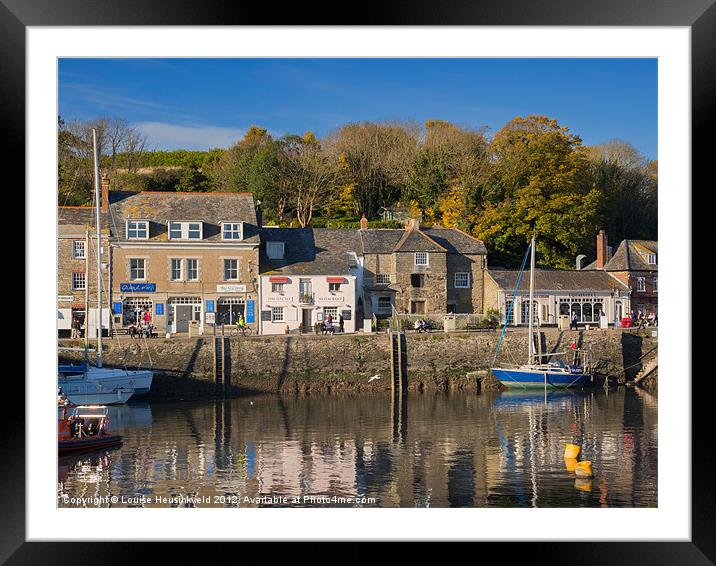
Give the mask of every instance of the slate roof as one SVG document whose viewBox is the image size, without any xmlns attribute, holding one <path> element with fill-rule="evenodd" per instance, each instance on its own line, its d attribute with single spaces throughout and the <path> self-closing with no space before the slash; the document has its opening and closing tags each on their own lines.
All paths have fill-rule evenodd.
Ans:
<svg viewBox="0 0 716 566">
<path fill-rule="evenodd" d="M 67 228 L 74 227 L 83 230 L 87 227 L 94 229 L 95 225 L 95 207 L 91 206 L 58 206 L 57 220 L 59 228 L 61 232 L 66 232 Z M 106 229 L 108 220 L 108 213 L 100 213 L 100 220 L 102 229 Z"/>
<path fill-rule="evenodd" d="M 225 221 L 244 222 L 244 243 L 259 243 L 256 213 L 253 198 L 250 193 L 226 193 L 212 192 L 204 193 L 140 192 L 134 193 L 110 191 L 111 235 L 120 240 L 126 239 L 126 219 L 150 219 L 150 236 L 148 241 L 168 241 L 168 222 L 173 221 L 203 221 L 203 241 L 222 241 L 220 222 Z"/>
<path fill-rule="evenodd" d="M 362 249 L 363 253 L 371 253 L 388 254 L 396 252 L 410 252 L 421 251 L 463 254 L 487 254 L 484 243 L 456 229 L 434 227 L 417 230 L 391 229 L 369 229 L 361 231 Z"/>
<path fill-rule="evenodd" d="M 446 248 L 442 246 L 429 237 L 420 230 L 403 230 L 404 233 L 393 251 L 396 252 L 447 252 Z"/>
<path fill-rule="evenodd" d="M 360 231 L 360 237 L 362 244 L 361 251 L 364 253 L 391 254 L 405 233 L 404 229 L 368 229 Z"/>
<path fill-rule="evenodd" d="M 628 290 L 628 287 L 607 273 L 601 270 L 559 270 L 535 269 L 535 290 L 594 291 Z M 519 270 L 501 270 L 492 268 L 487 270 L 488 273 L 501 289 L 505 290 L 514 291 L 518 278 Z M 529 290 L 529 273 L 526 269 L 519 290 Z"/>
<path fill-rule="evenodd" d="M 607 271 L 658 271 L 658 265 L 653 265 L 648 263 L 648 254 L 658 254 L 658 241 L 642 240 L 623 240 L 618 247 L 612 256 L 605 265 L 604 269 Z M 586 270 L 597 270 L 596 261 L 583 268 Z"/>
<path fill-rule="evenodd" d="M 260 233 L 261 239 L 260 256 L 261 274 L 275 273 L 299 275 L 351 275 L 351 252 L 360 252 L 360 243 L 359 231 L 354 229 L 292 228 L 261 228 Z M 281 260 L 269 259 L 266 253 L 266 242 L 283 242 L 285 258 Z"/>
<path fill-rule="evenodd" d="M 483 242 L 457 229 L 452 229 L 440 227 L 421 228 L 421 230 L 433 240 L 443 247 L 447 249 L 448 253 L 452 253 L 466 255 L 478 255 L 487 254 L 487 249 Z"/>
</svg>

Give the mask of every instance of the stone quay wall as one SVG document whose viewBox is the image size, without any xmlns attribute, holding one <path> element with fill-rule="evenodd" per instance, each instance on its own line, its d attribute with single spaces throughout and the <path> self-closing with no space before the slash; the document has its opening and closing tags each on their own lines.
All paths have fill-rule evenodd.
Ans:
<svg viewBox="0 0 716 566">
<path fill-rule="evenodd" d="M 358 335 L 327 336 L 305 335 L 243 337 L 227 337 L 225 355 L 229 379 L 220 394 L 278 392 L 376 392 L 389 390 L 390 374 L 390 349 L 388 336 L 384 334 Z M 104 363 L 108 366 L 147 367 L 151 358 L 155 372 L 151 397 L 172 399 L 217 395 L 214 379 L 214 352 L 212 336 L 186 338 L 138 340 L 125 337 L 105 341 Z M 413 334 L 407 334 L 408 384 L 410 390 L 473 390 L 495 388 L 496 383 L 487 378 L 487 369 L 492 365 L 499 332 Z M 551 328 L 542 330 L 543 351 L 564 352 L 572 340 L 590 348 L 596 372 L 620 383 L 633 378 L 641 367 L 640 358 L 655 349 L 657 342 L 651 331 L 617 330 L 561 331 Z M 523 362 L 527 358 L 527 331 L 517 329 L 506 332 L 497 363 Z M 77 360 L 81 354 L 60 352 L 61 361 Z M 381 378 L 369 381 L 375 374 Z"/>
</svg>

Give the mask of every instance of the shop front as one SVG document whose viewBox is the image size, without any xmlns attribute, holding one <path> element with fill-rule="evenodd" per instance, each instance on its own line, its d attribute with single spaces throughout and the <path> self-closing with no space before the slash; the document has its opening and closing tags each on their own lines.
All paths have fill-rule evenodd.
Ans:
<svg viewBox="0 0 716 566">
<path fill-rule="evenodd" d="M 261 287 L 260 330 L 262 334 L 309 333 L 315 332 L 316 326 L 331 318 L 337 330 L 342 317 L 344 332 L 351 333 L 355 331 L 356 297 L 355 276 L 307 276 L 299 277 L 278 275 L 262 276 Z"/>
<path fill-rule="evenodd" d="M 170 296 L 168 299 L 167 327 L 171 333 L 188 333 L 191 321 L 196 321 L 202 329 L 203 304 L 201 296 Z"/>
<path fill-rule="evenodd" d="M 576 315 L 577 324 L 596 326 L 600 324 L 602 315 L 607 318 L 607 324 L 612 325 L 619 322 L 628 307 L 628 297 L 619 297 L 611 293 L 595 293 L 554 291 L 547 293 L 542 292 L 534 295 L 532 304 L 533 322 L 538 325 L 557 325 L 560 316 L 568 316 L 571 322 Z M 510 303 L 513 298 L 502 293 L 500 309 L 508 325 L 527 325 L 529 320 L 530 301 L 528 296 L 520 294 L 515 298 L 515 306 L 510 310 Z"/>
</svg>

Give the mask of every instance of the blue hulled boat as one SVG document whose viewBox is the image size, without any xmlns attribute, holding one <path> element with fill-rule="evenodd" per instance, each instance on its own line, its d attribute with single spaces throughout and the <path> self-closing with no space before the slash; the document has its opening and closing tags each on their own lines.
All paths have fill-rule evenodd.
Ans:
<svg viewBox="0 0 716 566">
<path fill-rule="evenodd" d="M 528 255 L 531 257 L 530 272 L 529 318 L 528 341 L 528 356 L 527 363 L 521 366 L 501 367 L 491 367 L 491 372 L 500 382 L 504 387 L 512 389 L 525 389 L 533 387 L 560 389 L 589 385 L 593 383 L 593 376 L 587 352 L 574 348 L 571 353 L 571 365 L 558 358 L 545 364 L 543 358 L 549 360 L 559 355 L 566 355 L 566 352 L 539 355 L 535 353 L 533 330 L 534 273 L 535 261 L 535 241 L 533 237 L 523 260 L 513 297 L 505 320 L 508 320 L 513 307 Z M 495 356 L 496 361 L 506 328 L 505 323 L 496 349 Z"/>
<path fill-rule="evenodd" d="M 533 387 L 558 389 L 590 385 L 593 380 L 592 372 L 585 372 L 584 367 L 567 365 L 563 368 L 558 368 L 553 364 L 531 366 L 526 365 L 516 368 L 492 368 L 491 372 L 505 387 L 521 389 Z"/>
</svg>

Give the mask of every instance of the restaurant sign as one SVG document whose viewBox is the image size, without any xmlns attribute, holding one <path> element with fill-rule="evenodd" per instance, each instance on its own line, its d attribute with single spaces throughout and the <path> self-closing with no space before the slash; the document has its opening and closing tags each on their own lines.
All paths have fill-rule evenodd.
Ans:
<svg viewBox="0 0 716 566">
<path fill-rule="evenodd" d="M 217 284 L 217 292 L 224 293 L 246 293 L 246 284 Z"/>
<path fill-rule="evenodd" d="M 120 283 L 120 292 L 127 293 L 151 293 L 156 292 L 156 283 Z"/>
</svg>

